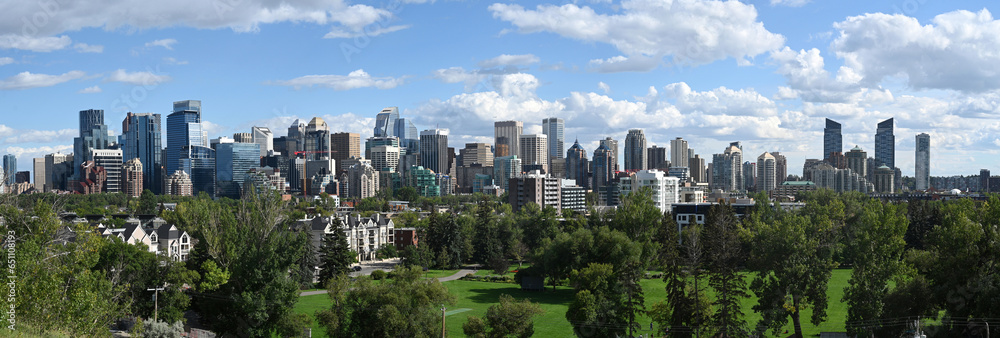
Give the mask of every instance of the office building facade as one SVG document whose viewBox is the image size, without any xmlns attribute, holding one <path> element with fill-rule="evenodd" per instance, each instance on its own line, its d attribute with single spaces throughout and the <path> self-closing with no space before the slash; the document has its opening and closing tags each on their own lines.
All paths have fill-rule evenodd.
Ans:
<svg viewBox="0 0 1000 338">
<path fill-rule="evenodd" d="M 137 158 L 142 165 L 143 173 L 143 189 L 148 189 L 155 194 L 162 194 L 164 172 L 162 151 L 161 115 L 152 113 L 136 114 L 129 112 L 123 122 L 122 128 L 124 139 L 122 146 L 124 162 Z"/>
<path fill-rule="evenodd" d="M 352 157 L 360 158 L 361 154 L 360 136 L 358 133 L 341 132 L 337 133 L 332 133 L 331 140 L 332 158 L 339 163 Z"/>
<path fill-rule="evenodd" d="M 495 129 L 495 140 L 494 144 L 497 150 L 503 150 L 498 152 L 494 155 L 499 156 L 516 156 L 521 157 L 519 153 L 520 147 L 519 141 L 521 136 L 523 133 L 523 122 L 519 121 L 499 121 L 494 123 Z"/>
<path fill-rule="evenodd" d="M 930 135 L 925 133 L 916 135 L 915 164 L 915 190 L 927 190 L 930 186 L 930 177 L 929 173 L 930 161 Z"/>
<path fill-rule="evenodd" d="M 647 163 L 648 169 L 657 169 L 663 171 L 667 171 L 671 167 L 671 163 L 667 159 L 667 149 L 654 145 L 647 149 Z M 681 166 L 672 166 L 675 167 L 683 167 Z M 686 168 L 688 166 L 682 166 Z"/>
<path fill-rule="evenodd" d="M 823 159 L 829 161 L 831 154 L 837 152 L 843 152 L 842 137 L 842 124 L 828 118 L 825 120 L 826 124 L 824 130 L 824 148 Z"/>
<path fill-rule="evenodd" d="M 590 167 L 586 150 L 580 145 L 578 141 L 575 141 L 573 145 L 567 150 L 566 159 L 566 178 L 574 181 L 576 185 L 585 189 L 590 187 L 589 169 Z"/>
<path fill-rule="evenodd" d="M 122 192 L 122 173 L 123 159 L 122 150 L 118 149 L 113 150 L 107 149 L 91 149 L 91 157 L 96 166 L 104 168 L 106 177 L 102 191 L 112 193 Z"/>
<path fill-rule="evenodd" d="M 599 141 L 599 146 L 605 146 L 609 152 L 610 157 L 611 165 L 610 169 L 612 174 L 617 171 L 619 171 L 619 141 L 614 139 L 610 137 L 606 137 L 605 139 Z"/>
<path fill-rule="evenodd" d="M 144 188 L 144 175 L 142 163 L 138 158 L 134 158 L 124 163 L 123 168 L 123 192 L 128 196 L 134 198 L 140 197 Z"/>
<path fill-rule="evenodd" d="M 270 153 L 274 151 L 274 136 L 270 129 L 266 127 L 259 127 L 255 126 L 251 128 L 251 142 L 259 145 L 260 151 L 260 157 L 266 157 L 270 155 Z"/>
<path fill-rule="evenodd" d="M 875 155 L 876 167 L 884 165 L 890 168 L 895 168 L 895 164 L 894 160 L 895 152 L 894 122 L 893 117 L 878 123 L 875 139 Z"/>
<path fill-rule="evenodd" d="M 646 138 L 642 129 L 630 129 L 625 139 L 624 166 L 626 171 L 631 171 L 646 170 L 648 164 L 646 155 L 647 143 Z"/>
<path fill-rule="evenodd" d="M 692 156 L 689 156 L 689 151 L 688 142 L 680 137 L 678 137 L 670 142 L 670 165 L 673 167 L 690 167 L 689 161 Z M 692 173 L 695 168 L 691 168 Z"/>
<path fill-rule="evenodd" d="M 7 154 L 3 156 L 3 184 L 10 186 L 15 185 L 15 174 L 17 171 L 17 159 L 15 155 L 11 154 Z"/>
<path fill-rule="evenodd" d="M 226 143 L 217 145 L 216 154 L 216 176 L 215 180 L 217 187 L 216 197 L 226 197 L 234 199 L 239 199 L 245 186 L 247 175 L 252 169 L 259 167 L 259 145 L 255 143 Z"/>
<path fill-rule="evenodd" d="M 548 143 L 547 147 L 548 151 L 547 157 L 550 159 L 562 158 L 564 149 L 564 130 L 565 124 L 563 119 L 554 117 L 543 119 L 542 126 L 543 134 L 546 135 Z"/>
<path fill-rule="evenodd" d="M 549 173 L 548 162 L 548 140 L 546 135 L 541 134 L 520 135 L 520 151 L 519 151 L 523 166 L 534 165 L 541 166 L 543 173 Z"/>
<path fill-rule="evenodd" d="M 448 146 L 448 137 L 449 131 L 445 129 L 432 129 L 420 131 L 420 160 L 423 167 L 437 173 L 449 174 L 450 164 Z"/>
</svg>

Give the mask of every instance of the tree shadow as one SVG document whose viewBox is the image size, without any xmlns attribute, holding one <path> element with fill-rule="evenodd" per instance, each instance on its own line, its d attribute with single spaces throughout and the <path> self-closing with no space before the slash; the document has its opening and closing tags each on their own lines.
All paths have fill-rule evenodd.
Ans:
<svg viewBox="0 0 1000 338">
<path fill-rule="evenodd" d="M 566 287 L 558 287 L 554 292 L 550 287 L 542 291 L 527 291 L 521 290 L 520 286 L 516 284 L 502 284 L 510 287 L 498 288 L 474 288 L 467 290 L 471 294 L 467 299 L 479 304 L 495 304 L 499 302 L 500 295 L 507 294 L 516 299 L 530 299 L 531 302 L 542 304 L 555 305 L 567 305 L 572 302 L 574 294 L 574 290 Z"/>
</svg>

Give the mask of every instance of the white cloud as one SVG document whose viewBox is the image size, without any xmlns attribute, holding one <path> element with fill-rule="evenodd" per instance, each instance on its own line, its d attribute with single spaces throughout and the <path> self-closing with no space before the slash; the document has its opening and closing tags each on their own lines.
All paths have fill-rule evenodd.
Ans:
<svg viewBox="0 0 1000 338">
<path fill-rule="evenodd" d="M 1 66 L 9 64 L 14 63 L 14 59 L 10 57 L 0 57 L 0 66 Z"/>
<path fill-rule="evenodd" d="M 166 64 L 175 65 L 187 65 L 189 61 L 180 61 L 172 57 L 164 57 L 163 60 Z"/>
<path fill-rule="evenodd" d="M 381 77 L 373 77 L 362 69 L 358 69 L 346 75 L 308 75 L 285 81 L 275 81 L 274 84 L 286 86 L 291 86 L 297 89 L 304 87 L 321 86 L 331 88 L 339 91 L 371 87 L 382 89 L 389 89 L 394 88 L 404 83 L 405 78 Z"/>
<path fill-rule="evenodd" d="M 608 94 L 611 90 L 610 86 L 602 81 L 598 83 L 598 88 L 606 94 Z"/>
<path fill-rule="evenodd" d="M 48 154 L 57 153 L 69 154 L 73 152 L 73 145 L 57 145 L 55 146 L 46 146 L 30 147 L 10 146 L 6 147 L 5 154 L 12 154 L 16 156 L 21 163 L 27 163 L 27 165 L 31 165 L 31 159 L 36 158 L 41 158 Z"/>
<path fill-rule="evenodd" d="M 682 82 L 666 86 L 666 96 L 675 100 L 677 106 L 681 111 L 690 112 L 698 112 L 710 115 L 738 115 L 770 117 L 779 115 L 775 103 L 755 91 L 746 89 L 734 90 L 723 87 L 704 92 L 692 91 L 688 85 Z"/>
<path fill-rule="evenodd" d="M 40 130 L 14 130 L 6 127 L 7 133 L 0 132 L 0 135 L 5 135 L 2 142 L 8 144 L 31 143 L 47 143 L 57 141 L 71 141 L 74 137 L 78 135 L 79 131 L 75 129 L 65 129 L 56 131 Z"/>
<path fill-rule="evenodd" d="M 748 59 L 771 50 L 779 48 L 784 44 L 784 37 L 769 31 L 758 21 L 756 7 L 735 1 L 667 1 L 623 0 L 620 5 L 620 11 L 613 14 L 600 14 L 590 7 L 567 4 L 561 6 L 539 5 L 533 10 L 514 4 L 495 3 L 489 7 L 494 17 L 512 23 L 521 33 L 551 32 L 565 37 L 588 42 L 609 43 L 629 58 L 640 57 L 659 59 L 666 57 L 674 64 L 699 65 L 729 58 L 741 60 L 741 64 L 748 64 Z"/>
<path fill-rule="evenodd" d="M 98 86 L 91 86 L 93 87 L 88 87 L 81 90 L 77 92 L 83 94 L 94 93 L 101 93 L 102 89 Z"/>
<path fill-rule="evenodd" d="M 796 7 L 800 7 L 812 1 L 810 0 L 771 0 L 770 3 L 773 6 L 781 6 Z"/>
<path fill-rule="evenodd" d="M 36 52 L 49 52 L 66 48 L 72 43 L 71 39 L 67 36 L 36 37 L 17 34 L 1 34 L 5 31 L 0 29 L 0 49 L 15 49 L 26 50 Z M 0 13 L 0 18 L 4 15 Z"/>
<path fill-rule="evenodd" d="M 589 66 L 595 71 L 604 73 L 619 72 L 646 72 L 654 69 L 660 65 L 660 58 L 656 57 L 635 56 L 629 57 L 621 56 L 617 56 L 606 59 L 594 59 L 589 62 Z"/>
<path fill-rule="evenodd" d="M 325 38 L 331 39 L 346 38 L 353 38 L 365 36 L 368 37 L 373 37 L 406 29 L 410 27 L 409 25 L 394 25 L 396 26 L 384 27 L 373 27 L 369 29 L 364 29 L 357 31 L 346 29 L 342 27 L 335 27 L 323 37 Z"/>
<path fill-rule="evenodd" d="M 177 43 L 177 39 L 169 38 L 167 39 L 160 39 L 145 43 L 145 48 L 156 47 L 162 47 L 168 50 L 173 50 L 173 45 Z"/>
<path fill-rule="evenodd" d="M 158 75 L 148 71 L 128 72 L 123 69 L 119 69 L 112 72 L 105 80 L 105 82 L 120 82 L 135 85 L 155 85 L 166 82 L 171 80 L 171 77 L 167 75 Z"/>
<path fill-rule="evenodd" d="M 539 63 L 540 59 L 536 56 L 532 54 L 511 55 L 503 54 L 491 59 L 482 61 L 478 63 L 478 66 L 482 68 L 490 68 L 504 66 L 510 66 L 527 65 Z"/>
<path fill-rule="evenodd" d="M 74 49 L 81 53 L 102 53 L 104 48 L 103 46 L 99 45 L 89 45 L 85 43 L 74 43 Z"/>
<path fill-rule="evenodd" d="M 934 17 L 930 24 L 922 25 L 917 19 L 899 14 L 893 15 L 878 13 L 851 17 L 833 25 L 839 32 L 831 47 L 838 57 L 844 59 L 845 66 L 854 70 L 866 86 L 876 86 L 885 79 L 892 77 L 903 77 L 910 87 L 918 89 L 948 89 L 969 92 L 982 92 L 1000 87 L 1000 21 L 995 20 L 987 9 L 975 13 L 962 10 L 941 14 Z"/>
<path fill-rule="evenodd" d="M 849 67 L 841 67 L 835 78 L 825 69 L 825 62 L 818 49 L 794 51 L 787 47 L 773 52 L 769 55 L 779 66 L 777 72 L 786 78 L 787 87 L 780 87 L 775 99 L 784 100 L 799 98 L 808 102 L 846 102 L 856 98 L 861 89 L 859 83 L 860 79 Z"/>
<path fill-rule="evenodd" d="M 17 90 L 52 86 L 69 81 L 84 77 L 86 74 L 81 71 L 72 71 L 59 75 L 37 74 L 27 72 L 23 72 L 0 81 L 0 90 Z"/>
</svg>

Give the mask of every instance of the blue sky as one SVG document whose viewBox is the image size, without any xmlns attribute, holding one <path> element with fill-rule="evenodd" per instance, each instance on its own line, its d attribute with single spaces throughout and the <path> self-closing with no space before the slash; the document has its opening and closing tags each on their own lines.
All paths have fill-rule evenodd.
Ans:
<svg viewBox="0 0 1000 338">
<path fill-rule="evenodd" d="M 525 121 L 526 133 L 540 132 L 542 117 L 557 116 L 566 119 L 567 148 L 576 138 L 591 152 L 606 135 L 622 140 L 629 128 L 643 128 L 651 145 L 667 146 L 670 139 L 683 136 L 703 158 L 722 151 L 730 141 L 742 141 L 748 160 L 765 151 L 780 151 L 789 157 L 789 172 L 799 174 L 805 158 L 821 158 L 824 117 L 843 122 L 845 151 L 856 144 L 873 154 L 875 123 L 888 117 L 896 117 L 897 166 L 912 177 L 914 135 L 925 132 L 932 136 L 931 175 L 977 174 L 980 168 L 1000 169 L 1000 22 L 993 18 L 997 5 L 983 1 L 902 0 L 889 2 L 782 0 L 760 1 L 649 1 L 504 2 L 401 0 L 383 2 L 231 0 L 156 2 L 121 0 L 99 4 L 65 0 L 35 0 L 0 3 L 0 99 L 5 109 L 0 118 L 0 150 L 18 155 L 21 171 L 30 169 L 31 158 L 57 151 L 71 152 L 79 109 L 105 109 L 108 127 L 119 132 L 126 111 L 168 114 L 174 100 L 199 99 L 211 138 L 247 131 L 254 125 L 270 126 L 280 137 L 295 118 L 323 117 L 333 129 L 370 135 L 377 111 L 395 105 L 422 130 L 437 127 L 450 129 L 452 147 L 475 141 L 493 142 L 492 121 L 514 119 Z"/>
</svg>

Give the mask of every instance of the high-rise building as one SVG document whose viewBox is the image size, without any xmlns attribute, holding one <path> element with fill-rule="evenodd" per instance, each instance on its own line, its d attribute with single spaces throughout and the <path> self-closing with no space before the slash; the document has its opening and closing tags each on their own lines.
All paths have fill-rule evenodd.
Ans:
<svg viewBox="0 0 1000 338">
<path fill-rule="evenodd" d="M 396 119 L 394 136 L 398 137 L 400 143 L 401 151 L 405 150 L 404 154 L 415 154 L 419 152 L 419 134 L 417 129 L 411 121 L 404 118 Z"/>
<path fill-rule="evenodd" d="M 382 110 L 376 117 L 376 125 L 374 129 L 374 137 L 383 137 L 396 136 L 396 124 L 399 117 L 398 107 L 389 107 Z"/>
<path fill-rule="evenodd" d="M 239 143 L 255 143 L 253 139 L 253 137 L 252 133 L 234 133 L 233 136 L 234 142 Z"/>
<path fill-rule="evenodd" d="M 329 127 L 325 121 L 318 117 L 313 117 L 306 127 L 304 136 L 305 142 L 305 146 L 304 150 L 306 159 L 313 160 L 331 159 L 331 135 Z"/>
<path fill-rule="evenodd" d="M 381 171 L 390 170 L 398 172 L 399 168 L 400 148 L 398 147 L 386 145 L 383 145 L 372 148 L 371 153 L 372 151 L 371 166 L 377 171 Z"/>
<path fill-rule="evenodd" d="M 370 159 L 372 156 L 371 149 L 375 147 L 385 145 L 397 147 L 402 148 L 398 138 L 394 136 L 388 136 L 384 137 L 372 137 L 367 139 L 365 145 L 364 158 Z M 346 171 L 346 166 L 342 169 Z"/>
<path fill-rule="evenodd" d="M 494 157 L 494 173 L 493 177 L 495 181 L 502 189 L 507 190 L 509 179 L 521 175 L 522 171 L 522 161 L 516 156 L 506 156 L 502 157 Z"/>
<path fill-rule="evenodd" d="M 93 161 L 91 149 L 108 149 L 111 143 L 108 127 L 104 123 L 104 110 L 88 109 L 79 112 L 80 124 L 79 137 L 74 139 L 74 171 L 73 177 L 80 179 L 81 164 L 88 161 Z"/>
<path fill-rule="evenodd" d="M 763 192 L 769 192 L 775 189 L 777 185 L 777 163 L 775 157 L 767 152 L 763 152 L 757 159 L 756 167 L 757 171 L 756 190 Z"/>
<path fill-rule="evenodd" d="M 775 158 L 775 187 L 779 186 L 786 181 L 787 177 L 787 158 L 779 152 L 773 152 L 769 153 Z"/>
<path fill-rule="evenodd" d="M 216 150 L 208 147 L 194 145 L 192 146 L 185 146 L 180 149 L 179 168 L 189 175 L 192 185 L 192 194 L 197 195 L 203 192 L 214 198 L 216 191 Z"/>
<path fill-rule="evenodd" d="M 108 149 L 91 149 L 92 154 L 91 157 L 96 166 L 103 167 L 106 174 L 106 179 L 102 191 L 112 193 L 122 192 L 122 175 L 123 157 L 121 149 L 112 150 Z"/>
<path fill-rule="evenodd" d="M 251 169 L 259 167 L 259 145 L 255 143 L 224 143 L 217 146 L 216 153 L 216 178 L 217 192 L 216 196 L 221 197 L 227 197 L 235 199 L 239 199 L 246 182 L 247 174 Z"/>
<path fill-rule="evenodd" d="M 266 157 L 270 155 L 270 153 L 274 151 L 274 136 L 270 129 L 266 127 L 259 127 L 255 126 L 251 128 L 251 137 L 253 143 L 257 143 L 260 147 L 260 157 Z"/>
<path fill-rule="evenodd" d="M 689 174 L 692 181 L 698 183 L 708 183 L 708 178 L 706 172 L 706 163 L 705 159 L 700 157 L 700 155 L 696 154 L 688 159 L 689 167 L 690 169 Z"/>
<path fill-rule="evenodd" d="M 857 144 L 856 146 L 849 151 L 845 156 L 846 158 L 847 166 L 846 167 L 859 175 L 864 178 L 866 178 L 868 173 L 867 162 L 867 153 L 860 148 Z"/>
<path fill-rule="evenodd" d="M 614 172 L 619 171 L 619 141 L 607 136 L 604 140 L 599 140 L 599 145 L 605 146 L 609 152 L 611 164 L 610 171 L 613 177 Z"/>
<path fill-rule="evenodd" d="M 81 174 L 75 185 L 73 190 L 81 194 L 94 194 L 103 192 L 103 188 L 105 184 L 106 177 L 106 173 L 103 167 L 98 166 L 92 161 L 87 161 L 82 164 L 80 170 Z"/>
<path fill-rule="evenodd" d="M 603 141 L 594 152 L 591 165 L 593 176 L 593 181 L 591 188 L 595 191 L 599 191 L 608 185 L 609 182 L 613 179 L 615 170 L 614 158 L 614 154 Z"/>
<path fill-rule="evenodd" d="M 124 177 L 123 183 L 124 187 L 124 192 L 127 196 L 135 198 L 140 197 L 143 191 L 143 186 L 144 176 L 142 164 L 138 157 L 129 160 L 123 165 Z"/>
<path fill-rule="evenodd" d="M 375 196 L 377 192 L 379 184 L 379 171 L 366 162 L 363 162 L 349 167 L 347 171 L 348 188 L 346 192 L 342 192 L 349 198 L 356 198 L 361 199 Z"/>
<path fill-rule="evenodd" d="M 670 162 L 667 161 L 667 149 L 654 145 L 647 149 L 647 164 L 650 169 L 657 169 L 661 171 L 667 171 L 671 167 Z M 679 166 L 673 166 L 676 167 L 681 167 Z"/>
<path fill-rule="evenodd" d="M 548 158 L 550 159 L 562 158 L 564 150 L 564 120 L 560 118 L 552 117 L 543 119 L 543 134 L 547 136 L 548 143 L 547 147 L 548 151 Z"/>
<path fill-rule="evenodd" d="M 745 161 L 742 166 L 743 180 L 743 189 L 747 191 L 751 191 L 756 189 L 756 182 L 757 184 L 756 175 L 757 171 L 755 162 Z"/>
<path fill-rule="evenodd" d="M 529 203 L 535 203 L 539 208 L 551 207 L 555 208 L 557 212 L 561 212 L 561 201 L 560 194 L 561 184 L 560 179 L 543 174 L 538 171 L 533 172 L 517 177 L 509 179 L 508 201 L 514 211 L 518 211 L 523 207 Z"/>
<path fill-rule="evenodd" d="M 643 170 L 647 169 L 647 163 L 646 153 L 647 143 L 646 138 L 642 129 L 633 129 L 629 130 L 625 140 L 625 165 L 625 170 L 630 171 Z"/>
<path fill-rule="evenodd" d="M 986 192 L 990 192 L 989 185 L 991 176 L 991 173 L 989 169 L 981 169 L 980 172 L 980 191 L 985 193 Z"/>
<path fill-rule="evenodd" d="M 15 155 L 11 154 L 7 154 L 3 156 L 3 184 L 10 186 L 15 185 L 15 174 L 17 171 L 17 160 Z"/>
<path fill-rule="evenodd" d="M 826 120 L 826 125 L 824 129 L 824 149 L 823 160 L 829 160 L 831 153 L 838 152 L 843 152 L 842 137 L 842 124 L 827 118 Z"/>
<path fill-rule="evenodd" d="M 290 158 L 296 158 L 295 153 L 304 151 L 305 147 L 305 140 L 306 124 L 297 118 L 288 128 L 287 131 L 285 148 L 288 153 L 286 155 Z"/>
<path fill-rule="evenodd" d="M 681 137 L 677 137 L 676 139 L 672 140 L 670 145 L 671 149 L 670 151 L 671 167 L 690 167 L 689 163 L 689 159 L 695 156 L 690 156 L 689 151 L 688 142 Z M 691 168 L 692 179 L 695 175 L 694 174 L 695 168 Z"/>
<path fill-rule="evenodd" d="M 45 170 L 45 158 L 33 158 L 34 182 L 34 188 L 36 192 L 44 192 L 45 190 L 46 171 Z"/>
<path fill-rule="evenodd" d="M 893 132 L 894 127 L 893 118 L 889 118 L 889 119 L 879 122 L 875 138 L 875 156 L 876 166 L 880 166 L 884 165 L 890 168 L 895 168 L 895 163 L 894 159 L 895 151 L 895 140 Z"/>
<path fill-rule="evenodd" d="M 725 191 L 743 191 L 744 176 L 742 171 L 742 151 L 738 145 L 732 144 L 721 154 L 714 154 L 712 163 L 711 184 L 711 189 L 719 189 Z"/>
<path fill-rule="evenodd" d="M 193 184 L 188 174 L 182 170 L 178 170 L 167 179 L 166 190 L 168 194 L 178 196 L 193 196 Z"/>
<path fill-rule="evenodd" d="M 519 156 L 520 144 L 519 145 L 520 137 L 523 132 L 523 123 L 520 121 L 499 121 L 495 123 L 495 142 L 494 144 L 497 151 L 496 156 Z"/>
<path fill-rule="evenodd" d="M 817 188 L 824 188 L 833 190 L 837 192 L 854 191 L 865 193 L 870 193 L 875 191 L 875 186 L 860 175 L 848 169 L 839 169 L 819 159 L 808 159 L 804 167 L 806 180 L 814 182 Z"/>
<path fill-rule="evenodd" d="M 332 134 L 331 138 L 332 158 L 339 163 L 352 157 L 361 157 L 360 146 L 360 136 L 358 133 L 340 132 Z"/>
<path fill-rule="evenodd" d="M 548 173 L 548 143 L 547 136 L 543 134 L 530 134 L 528 135 L 521 135 L 519 143 L 520 145 L 520 156 L 522 160 L 522 165 L 526 166 L 531 165 L 541 165 L 543 173 Z"/>
<path fill-rule="evenodd" d="M 586 150 L 581 146 L 577 140 L 568 150 L 566 156 L 566 179 L 574 180 L 576 185 L 585 189 L 590 187 L 588 156 Z"/>
<path fill-rule="evenodd" d="M 924 132 L 916 136 L 915 163 L 915 190 L 927 190 L 930 186 L 930 177 L 929 173 L 930 161 L 930 136 Z"/>
<path fill-rule="evenodd" d="M 490 146 L 488 143 L 466 143 L 465 148 L 461 149 L 460 152 L 461 161 L 460 166 L 467 167 L 471 166 L 476 163 L 482 164 L 484 166 L 492 166 L 494 155 Z"/>
<path fill-rule="evenodd" d="M 620 180 L 621 196 L 646 188 L 651 192 L 651 197 L 655 206 L 659 209 L 661 213 L 671 211 L 672 205 L 679 202 L 679 178 L 668 176 L 662 171 L 653 169 L 655 170 L 642 170 L 632 173 Z M 689 169 L 685 167 L 682 169 Z"/>
<path fill-rule="evenodd" d="M 152 113 L 133 114 L 129 112 L 123 121 L 122 132 L 125 140 L 122 146 L 123 154 L 122 160 L 126 161 L 137 159 L 141 162 L 143 171 L 143 189 L 148 189 L 155 194 L 162 194 L 162 179 L 164 175 L 162 159 L 161 115 Z"/>
<path fill-rule="evenodd" d="M 204 155 L 205 151 L 197 149 L 209 147 L 207 133 L 202 129 L 201 118 L 201 102 L 197 100 L 187 100 L 173 102 L 173 111 L 167 118 L 167 132 L 166 159 L 165 168 L 167 173 L 172 173 L 178 170 L 185 170 L 195 182 L 195 192 L 201 191 L 197 185 L 197 176 L 188 169 L 181 166 L 181 158 L 196 158 Z M 210 190 L 214 195 L 214 185 Z M 192 154 L 192 152 L 200 152 L 200 154 Z"/>
<path fill-rule="evenodd" d="M 45 191 L 60 190 L 66 191 L 74 189 L 68 186 L 68 181 L 74 171 L 74 154 L 68 154 L 54 153 L 45 156 Z"/>
<path fill-rule="evenodd" d="M 424 168 L 431 170 L 435 173 L 449 174 L 448 129 L 431 129 L 420 132 L 420 160 Z"/>
<path fill-rule="evenodd" d="M 895 175 L 894 170 L 889 167 L 885 165 L 883 165 L 875 169 L 874 176 L 874 181 L 875 191 L 881 193 L 888 193 L 890 194 L 895 193 L 895 188 L 894 179 Z"/>
</svg>

